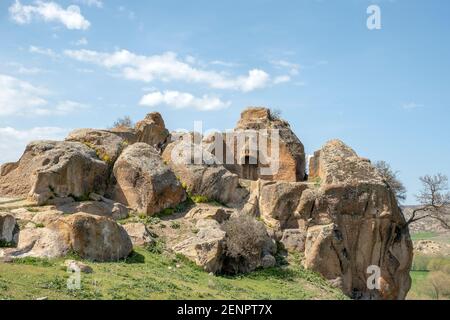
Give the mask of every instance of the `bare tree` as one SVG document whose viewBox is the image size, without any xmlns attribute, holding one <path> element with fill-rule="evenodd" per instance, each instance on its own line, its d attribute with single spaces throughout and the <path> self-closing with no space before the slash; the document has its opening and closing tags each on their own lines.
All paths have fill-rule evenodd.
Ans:
<svg viewBox="0 0 450 320">
<path fill-rule="evenodd" d="M 379 161 L 375 163 L 375 167 L 385 182 L 390 188 L 396 196 L 398 201 L 402 202 L 402 201 L 406 200 L 406 189 L 402 182 L 398 179 L 398 171 L 394 171 L 388 163 L 384 161 Z"/>
<path fill-rule="evenodd" d="M 131 128 L 135 125 L 129 116 L 125 116 L 123 117 L 118 119 L 114 122 L 113 127 L 114 128 Z"/>
<path fill-rule="evenodd" d="M 441 223 L 444 228 L 450 229 L 450 225 L 449 221 L 450 215 L 450 192 L 448 192 L 448 177 L 442 174 L 437 174 L 432 176 L 428 175 L 420 178 L 424 189 L 415 197 L 422 204 L 413 210 L 411 216 L 405 225 L 408 225 L 423 219 L 429 218 L 437 220 Z"/>
</svg>

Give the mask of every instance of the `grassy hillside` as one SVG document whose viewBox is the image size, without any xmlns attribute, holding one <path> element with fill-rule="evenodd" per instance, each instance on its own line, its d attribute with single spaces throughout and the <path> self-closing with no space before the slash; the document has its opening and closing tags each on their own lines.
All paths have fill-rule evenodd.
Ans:
<svg viewBox="0 0 450 320">
<path fill-rule="evenodd" d="M 45 297 L 49 299 L 345 299 L 341 292 L 332 288 L 319 276 L 300 267 L 298 259 L 293 259 L 288 267 L 263 270 L 246 275 L 234 277 L 222 277 L 210 275 L 182 257 L 165 253 L 161 254 L 149 252 L 143 249 L 138 249 L 130 258 L 125 261 L 113 263 L 95 263 L 87 262 L 95 272 L 91 274 L 82 274 L 82 290 L 69 291 L 66 285 L 69 275 L 61 265 L 64 260 L 47 260 L 25 259 L 19 260 L 13 263 L 0 263 L 0 299 L 36 299 Z"/>
</svg>

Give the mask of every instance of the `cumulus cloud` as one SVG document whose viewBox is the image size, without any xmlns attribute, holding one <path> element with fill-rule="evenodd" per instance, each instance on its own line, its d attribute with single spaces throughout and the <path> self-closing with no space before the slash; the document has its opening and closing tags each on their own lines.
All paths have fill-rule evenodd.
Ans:
<svg viewBox="0 0 450 320">
<path fill-rule="evenodd" d="M 33 20 L 38 19 L 48 22 L 55 22 L 63 24 L 67 28 L 71 30 L 85 30 L 89 28 L 90 22 L 84 18 L 78 6 L 74 5 L 70 5 L 65 9 L 55 2 L 46 2 L 38 0 L 32 5 L 24 5 L 18 0 L 16 0 L 9 8 L 10 17 L 18 24 L 30 24 Z"/>
<path fill-rule="evenodd" d="M 3 163 L 17 161 L 23 152 L 24 148 L 30 141 L 37 140 L 61 140 L 69 133 L 70 129 L 55 127 L 37 127 L 25 130 L 20 130 L 10 127 L 0 127 L 0 165 Z"/>
<path fill-rule="evenodd" d="M 80 103 L 68 100 L 56 102 L 54 107 L 49 107 L 49 101 L 47 100 L 50 93 L 47 89 L 35 86 L 27 82 L 8 75 L 0 74 L 0 117 L 16 115 L 20 116 L 27 115 L 37 115 L 41 116 L 48 115 L 65 115 L 79 110 L 88 108 L 88 106 Z"/>
<path fill-rule="evenodd" d="M 126 50 L 121 50 L 111 53 L 100 52 L 88 50 L 66 50 L 65 54 L 70 57 L 79 61 L 90 63 L 102 66 L 109 69 L 115 68 L 120 70 L 124 78 L 131 80 L 137 80 L 145 82 L 150 82 L 157 80 L 166 82 L 173 81 L 182 81 L 206 84 L 215 89 L 222 89 L 239 90 L 245 92 L 251 91 L 265 87 L 270 83 L 270 76 L 265 71 L 257 69 L 250 70 L 247 75 L 233 77 L 229 75 L 210 70 L 205 70 L 194 67 L 189 62 L 178 59 L 175 53 L 169 52 L 159 55 L 146 56 L 138 55 Z"/>
<path fill-rule="evenodd" d="M 140 105 L 153 107 L 161 105 L 166 105 L 177 109 L 192 108 L 201 111 L 209 111 L 221 109 L 226 108 L 232 103 L 229 102 L 225 102 L 216 97 L 212 97 L 207 95 L 203 95 L 202 97 L 196 97 L 189 93 L 174 91 L 165 91 L 163 92 L 157 91 L 149 93 L 143 96 L 140 102 Z"/>
</svg>

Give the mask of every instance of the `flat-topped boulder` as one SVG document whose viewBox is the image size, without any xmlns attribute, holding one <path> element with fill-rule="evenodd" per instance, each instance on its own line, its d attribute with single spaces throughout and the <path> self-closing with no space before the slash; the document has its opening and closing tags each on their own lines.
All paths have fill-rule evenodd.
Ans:
<svg viewBox="0 0 450 320">
<path fill-rule="evenodd" d="M 115 261 L 128 256 L 132 250 L 132 243 L 127 233 L 124 228 L 109 218 L 82 213 L 59 218 L 43 228 L 28 228 L 24 229 L 19 232 L 17 248 L 5 249 L 3 255 L 12 258 L 34 257 L 39 258 L 53 258 L 62 257 L 73 251 L 84 259 L 99 261 Z"/>
<path fill-rule="evenodd" d="M 67 136 L 65 140 L 68 141 L 80 142 L 84 144 L 95 151 L 99 159 L 103 160 L 109 164 L 113 164 L 119 156 L 123 149 L 130 144 L 130 141 L 123 138 L 120 134 L 110 131 L 106 130 L 88 129 L 78 129 L 73 131 Z"/>
<path fill-rule="evenodd" d="M 0 176 L 0 196 L 27 197 L 39 204 L 43 204 L 52 199 L 60 197 L 83 197 L 92 192 L 104 193 L 108 176 L 108 165 L 103 161 L 99 159 L 95 151 L 80 142 L 36 141 L 29 144 L 20 160 L 11 168 L 2 171 L 3 175 Z"/>
</svg>

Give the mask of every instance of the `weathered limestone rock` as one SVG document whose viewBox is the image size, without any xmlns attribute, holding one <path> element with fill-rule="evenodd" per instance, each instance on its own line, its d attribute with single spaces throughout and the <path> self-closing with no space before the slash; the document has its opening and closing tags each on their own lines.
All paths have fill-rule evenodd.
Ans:
<svg viewBox="0 0 450 320">
<path fill-rule="evenodd" d="M 122 203 L 132 208 L 137 211 L 150 215 L 157 213 L 167 208 L 173 207 L 182 202 L 186 199 L 185 191 L 170 168 L 164 164 L 157 150 L 153 147 L 144 143 L 136 143 L 125 150 L 115 163 L 113 171 L 115 182 L 112 193 L 114 200 Z"/>
<path fill-rule="evenodd" d="M 304 252 L 305 248 L 306 235 L 305 232 L 299 229 L 285 229 L 287 230 L 283 230 L 283 232 L 282 237 L 280 241 L 283 245 L 286 250 L 290 252 Z"/>
<path fill-rule="evenodd" d="M 245 179 L 256 180 L 260 178 L 265 180 L 284 181 L 304 181 L 306 176 L 305 172 L 306 164 L 304 146 L 292 131 L 288 123 L 276 117 L 266 108 L 246 108 L 241 114 L 241 117 L 235 129 L 236 132 L 242 131 L 255 130 L 261 133 L 261 130 L 266 130 L 277 129 L 279 133 L 279 155 L 278 159 L 270 159 L 270 161 L 277 161 L 278 169 L 274 173 L 269 175 L 261 173 L 261 168 L 268 165 L 262 163 L 261 159 L 256 159 L 256 164 L 251 164 L 251 153 L 247 144 L 243 146 L 244 150 L 238 150 L 238 146 L 236 142 L 234 147 L 236 160 L 236 165 L 227 166 L 230 170 Z M 269 153 L 271 149 L 271 140 L 269 139 L 267 146 Z M 268 131 L 268 138 L 274 137 Z M 228 150 L 234 146 L 227 146 Z M 260 152 L 258 158 L 263 156 Z M 242 159 L 243 164 L 239 164 Z"/>
<path fill-rule="evenodd" d="M 198 220 L 207 219 L 212 219 L 220 223 L 222 223 L 230 218 L 234 210 L 216 206 L 205 204 L 198 204 L 188 212 L 185 216 L 185 218 Z"/>
<path fill-rule="evenodd" d="M 97 201 L 93 201 L 75 202 L 56 207 L 58 210 L 66 214 L 73 214 L 82 212 L 87 213 L 94 215 L 103 216 L 111 218 L 117 220 L 125 219 L 129 216 L 129 211 L 127 207 L 122 204 L 103 197 L 99 196 Z"/>
<path fill-rule="evenodd" d="M 364 299 L 404 299 L 411 285 L 409 273 L 412 260 L 412 245 L 407 228 L 404 228 L 405 221 L 400 211 L 394 195 L 386 185 L 368 160 L 358 157 L 355 152 L 340 141 L 335 140 L 326 144 L 311 160 L 311 179 L 320 185 L 317 198 L 309 215 L 305 251 L 305 266 L 319 272 L 331 280 L 339 280 L 345 293 L 353 298 Z M 366 281 L 370 274 L 366 270 L 371 266 L 379 266 L 381 271 L 381 290 L 369 290 Z"/>
<path fill-rule="evenodd" d="M 137 142 L 141 142 L 146 143 L 153 146 L 159 150 L 163 150 L 165 146 L 169 139 L 169 131 L 165 128 L 165 124 L 163 118 L 158 112 L 154 112 L 147 115 L 145 119 L 137 123 L 135 127 L 136 138 Z"/>
<path fill-rule="evenodd" d="M 222 267 L 225 241 L 225 232 L 220 227 L 219 223 L 211 219 L 206 220 L 200 220 L 198 226 L 199 230 L 196 235 L 174 246 L 172 250 L 177 253 L 182 254 L 193 261 L 199 266 L 203 267 L 205 271 L 215 273 L 220 272 Z"/>
<path fill-rule="evenodd" d="M 132 243 L 127 233 L 122 227 L 112 220 L 105 217 L 96 216 L 83 213 L 80 213 L 59 219 L 42 228 L 27 228 L 20 231 L 18 243 L 16 248 L 4 250 L 5 255 L 12 258 L 30 257 L 47 258 L 55 258 L 65 256 L 71 251 L 77 253 L 81 258 L 98 261 L 113 261 L 124 258 L 130 254 L 132 250 Z"/>
<path fill-rule="evenodd" d="M 11 214 L 5 213 L 0 213 L 0 241 L 3 241 L 7 243 L 12 243 L 17 241 L 17 236 L 18 230 L 16 222 L 16 219 Z"/>
<path fill-rule="evenodd" d="M 84 259 L 99 261 L 115 261 L 126 257 L 132 252 L 132 243 L 127 233 L 124 228 L 109 218 L 82 213 L 78 213 L 56 221 L 47 228 L 54 230 L 58 230 L 59 233 L 63 234 L 71 249 Z"/>
<path fill-rule="evenodd" d="M 95 151 L 99 159 L 100 159 L 109 164 L 113 164 L 116 160 L 122 151 L 129 143 L 118 134 L 111 131 L 104 130 L 88 129 L 77 129 L 69 134 L 65 141 L 79 142 L 84 144 Z"/>
<path fill-rule="evenodd" d="M 237 175 L 230 172 L 222 165 L 211 163 L 212 164 L 205 163 L 205 159 L 199 164 L 195 164 L 190 158 L 190 153 L 187 151 L 192 148 L 192 144 L 183 140 L 184 141 L 175 141 L 169 144 L 164 151 L 162 156 L 165 162 L 167 162 L 189 192 L 193 195 L 205 196 L 209 200 L 214 200 L 221 203 L 230 204 L 240 200 L 246 191 L 240 188 L 239 183 L 239 179 Z"/>
<path fill-rule="evenodd" d="M 301 218 L 298 208 L 304 190 L 307 189 L 307 185 L 303 183 L 274 182 L 262 182 L 260 186 L 259 211 L 262 218 L 270 225 L 275 228 L 286 229 L 292 229 L 299 228 L 301 221 L 299 221 Z"/>
<path fill-rule="evenodd" d="M 107 164 L 99 159 L 94 151 L 81 143 L 75 142 L 36 141 L 29 144 L 19 162 L 15 165 L 13 170 L 6 170 L 6 174 L 0 176 L 0 195 L 8 196 L 27 197 L 41 205 L 53 198 L 70 196 L 77 197 L 83 197 L 91 192 L 104 192 L 106 185 L 108 169 Z"/>
<path fill-rule="evenodd" d="M 67 255 L 71 249 L 70 244 L 65 234 L 58 229 L 44 227 L 46 228 L 26 228 L 20 231 L 18 239 L 17 248 L 14 248 L 5 250 L 5 256 L 12 258 L 22 258 L 26 257 L 45 258 L 58 258 Z"/>
<path fill-rule="evenodd" d="M 123 225 L 123 226 L 130 238 L 132 242 L 133 246 L 145 246 L 155 242 L 155 240 L 148 229 L 145 224 L 141 223 L 130 223 Z"/>
</svg>

